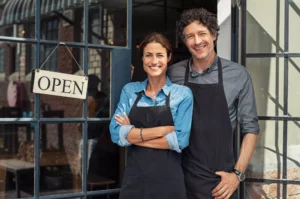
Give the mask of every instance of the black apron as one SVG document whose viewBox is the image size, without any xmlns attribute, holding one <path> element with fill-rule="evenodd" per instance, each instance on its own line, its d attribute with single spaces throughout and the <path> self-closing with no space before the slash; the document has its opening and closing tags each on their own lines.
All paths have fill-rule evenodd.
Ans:
<svg viewBox="0 0 300 199">
<path fill-rule="evenodd" d="M 221 178 L 214 173 L 217 171 L 222 171 L 231 172 L 234 167 L 233 138 L 233 134 L 229 114 L 228 107 L 223 86 L 223 81 L 222 68 L 220 58 L 218 58 L 218 83 L 214 84 L 197 84 L 188 82 L 189 72 L 190 68 L 188 63 L 185 75 L 185 85 L 189 87 L 192 90 L 194 98 L 194 104 L 192 124 L 189 146 L 183 151 L 183 161 L 182 163 L 185 177 L 185 181 L 187 196 L 188 199 L 212 199 L 212 191 L 220 182 Z"/>
<path fill-rule="evenodd" d="M 169 150 L 164 150 L 147 148 L 134 145 L 128 147 L 127 162 L 119 199 L 186 199 L 183 171 L 181 165 L 181 155 L 175 151 Z M 132 124 L 137 128 L 148 128 L 162 126 L 172 126 L 174 125 L 169 103 L 170 99 L 170 95 L 167 96 L 165 106 L 138 107 L 137 104 L 144 92 L 140 92 L 129 114 L 129 118 Z"/>
</svg>

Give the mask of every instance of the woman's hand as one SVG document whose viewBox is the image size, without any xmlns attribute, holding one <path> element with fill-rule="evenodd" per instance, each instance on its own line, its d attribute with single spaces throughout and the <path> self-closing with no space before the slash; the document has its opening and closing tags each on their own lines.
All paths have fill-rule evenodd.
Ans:
<svg viewBox="0 0 300 199">
<path fill-rule="evenodd" d="M 122 125 L 131 125 L 130 122 L 129 118 L 125 112 L 123 112 L 124 116 L 124 117 L 118 114 L 116 114 L 115 119 L 117 124 Z"/>
</svg>

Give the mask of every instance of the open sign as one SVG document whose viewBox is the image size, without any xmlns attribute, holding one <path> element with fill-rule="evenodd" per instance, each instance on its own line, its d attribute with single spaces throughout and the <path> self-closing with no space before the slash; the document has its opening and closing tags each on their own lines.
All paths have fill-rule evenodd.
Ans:
<svg viewBox="0 0 300 199">
<path fill-rule="evenodd" d="M 33 71 L 31 85 L 32 83 L 32 92 L 35 93 L 51 95 L 58 96 L 74 98 L 81 99 L 85 99 L 86 97 L 88 81 L 88 77 L 84 76 L 73 75 L 62 73 L 47 71 L 38 69 Z"/>
</svg>

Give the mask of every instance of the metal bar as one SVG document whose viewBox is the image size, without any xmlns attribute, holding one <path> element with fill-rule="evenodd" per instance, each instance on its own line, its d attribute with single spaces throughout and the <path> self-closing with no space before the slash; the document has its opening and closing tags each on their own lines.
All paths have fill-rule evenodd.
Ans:
<svg viewBox="0 0 300 199">
<path fill-rule="evenodd" d="M 300 117 L 283 116 L 259 116 L 258 119 L 261 120 L 268 120 L 281 121 L 285 120 L 290 121 L 300 121 Z"/>
<path fill-rule="evenodd" d="M 0 36 L 0 41 L 13 42 L 22 43 L 26 43 L 35 44 L 39 43 L 43 45 L 57 45 L 61 42 L 57 41 L 45 40 L 40 40 L 38 41 L 35 39 L 20 38 L 12 37 Z M 92 44 L 87 44 L 88 48 L 102 49 L 106 50 L 119 49 L 128 49 L 128 47 L 104 45 Z M 65 44 L 59 44 L 62 45 L 66 44 L 67 46 L 72 47 L 79 47 L 84 48 L 86 45 L 84 43 L 74 42 L 62 42 Z"/>
<path fill-rule="evenodd" d="M 300 53 L 291 53 L 285 52 L 287 53 L 247 53 L 246 56 L 248 58 L 255 58 L 259 57 L 260 59 L 260 57 L 265 58 L 265 57 L 267 58 L 272 57 L 276 58 L 280 57 L 284 58 L 282 57 L 300 57 Z"/>
<path fill-rule="evenodd" d="M 39 155 L 40 149 L 40 121 L 39 123 L 40 117 L 40 96 L 39 94 L 35 94 L 35 118 L 37 121 L 35 126 L 34 137 L 34 165 L 35 166 L 34 173 L 34 197 L 38 199 L 40 194 L 40 153 Z M 41 15 L 40 10 L 41 4 L 40 0 L 36 0 L 35 21 L 36 21 L 35 26 L 35 32 L 37 44 L 36 45 L 36 67 L 38 67 L 40 62 L 40 34 Z"/>
<path fill-rule="evenodd" d="M 241 64 L 246 67 L 246 45 L 247 45 L 246 41 L 247 37 L 246 32 L 247 22 L 246 18 L 247 14 L 247 0 L 240 1 L 241 5 L 241 41 Z M 244 199 L 244 193 L 243 191 L 245 186 L 245 182 L 244 182 L 239 186 L 238 195 L 238 199 Z M 241 139 L 241 135 L 239 133 L 239 140 Z"/>
<path fill-rule="evenodd" d="M 289 50 L 289 0 L 285 0 L 284 13 L 284 52 L 288 52 Z M 287 179 L 287 151 L 288 127 L 287 120 L 284 120 L 283 127 L 283 170 L 282 177 L 283 179 Z M 284 108 L 283 113 L 284 115 L 288 115 L 288 68 L 289 61 L 288 57 L 285 57 L 284 60 Z M 283 183 L 283 189 L 282 193 L 283 199 L 286 199 L 287 195 L 287 184 Z"/>
<path fill-rule="evenodd" d="M 246 178 L 245 181 L 248 182 L 257 182 L 270 184 L 273 183 L 282 183 L 293 184 L 300 185 L 300 181 L 299 180 L 295 180 L 279 179 L 272 179 L 256 178 Z"/>
<path fill-rule="evenodd" d="M 83 124 L 83 133 L 82 137 L 83 141 L 83 149 L 82 154 L 83 152 L 82 158 L 83 156 L 82 165 L 82 192 L 84 193 L 84 197 L 82 198 L 86 199 L 87 189 L 87 145 L 88 135 L 87 137 L 88 129 L 88 124 L 87 119 L 88 113 L 87 115 L 88 107 L 88 100 L 86 99 L 84 100 L 83 109 L 83 119 L 84 117 L 85 121 Z M 84 66 L 83 65 L 84 70 L 84 74 L 88 74 L 89 51 L 88 46 L 89 26 L 89 0 L 85 0 L 84 3 L 84 54 L 83 58 Z"/>
<path fill-rule="evenodd" d="M 132 48 L 132 0 L 127 0 L 127 48 L 131 50 Z"/>
<path fill-rule="evenodd" d="M 84 194 L 82 193 L 71 193 L 69 194 L 61 194 L 57 195 L 45 196 L 40 196 L 39 199 L 56 199 L 71 198 L 84 197 Z"/>
<path fill-rule="evenodd" d="M 45 123 L 77 123 L 86 121 L 84 118 L 41 118 L 38 120 L 35 118 L 0 118 L 0 124 L 7 124 L 11 123 L 16 124 L 21 124 L 38 123 L 36 122 Z M 87 120 L 88 122 L 93 123 L 97 122 L 98 123 L 109 123 L 111 119 L 109 118 L 87 118 Z"/>
<path fill-rule="evenodd" d="M 246 41 L 247 37 L 246 32 L 246 26 L 247 22 L 246 18 L 247 14 L 247 0 L 241 0 L 241 36 L 242 34 L 241 43 L 241 64 L 246 67 Z"/>
<path fill-rule="evenodd" d="M 88 122 L 92 122 L 109 123 L 111 119 L 112 118 L 86 118 L 88 119 L 80 118 L 41 118 L 38 120 L 35 118 L 0 118 L 0 124 L 4 124 L 13 123 L 19 124 L 38 123 L 36 122 L 45 123 L 74 123 L 83 122 L 87 120 Z M 282 116 L 259 116 L 258 119 L 262 121 L 267 121 L 265 120 L 272 121 L 281 121 L 285 120 L 290 121 L 300 121 L 300 117 Z"/>
<path fill-rule="evenodd" d="M 231 36 L 231 43 L 232 47 L 231 56 L 232 61 L 239 63 L 238 62 L 238 51 L 239 33 L 239 11 L 238 7 L 235 2 L 232 7 L 231 10 L 232 15 L 231 22 L 232 25 L 231 26 L 232 33 Z"/>
</svg>

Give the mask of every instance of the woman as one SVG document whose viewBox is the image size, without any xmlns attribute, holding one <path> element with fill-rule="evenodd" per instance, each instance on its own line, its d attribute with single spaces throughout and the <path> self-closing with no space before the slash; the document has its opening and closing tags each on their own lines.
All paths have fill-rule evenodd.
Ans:
<svg viewBox="0 0 300 199">
<path fill-rule="evenodd" d="M 193 98 L 190 89 L 184 86 L 172 84 L 166 75 L 167 65 L 171 58 L 171 46 L 167 39 L 162 35 L 158 33 L 150 33 L 142 42 L 139 49 L 143 63 L 143 67 L 148 77 L 144 82 L 133 82 L 126 85 L 123 88 L 118 106 L 110 124 L 110 130 L 112 141 L 121 146 L 128 146 L 127 164 L 121 189 L 120 199 L 186 199 L 180 152 L 188 145 L 191 125 Z"/>
</svg>

